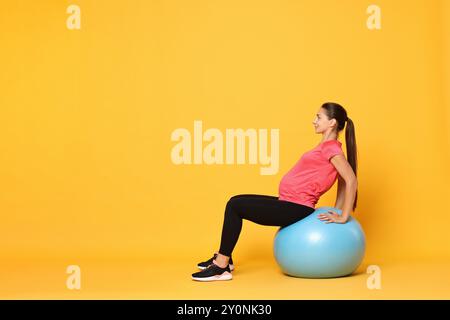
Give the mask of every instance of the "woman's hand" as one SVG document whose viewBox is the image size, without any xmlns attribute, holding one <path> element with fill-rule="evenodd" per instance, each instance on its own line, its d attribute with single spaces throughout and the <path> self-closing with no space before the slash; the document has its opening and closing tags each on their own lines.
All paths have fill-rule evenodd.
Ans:
<svg viewBox="0 0 450 320">
<path fill-rule="evenodd" d="M 324 223 L 346 223 L 348 219 L 346 216 L 338 214 L 333 211 L 328 210 L 328 213 L 324 214 L 320 214 L 318 215 L 318 219 L 322 221 L 327 221 Z"/>
</svg>

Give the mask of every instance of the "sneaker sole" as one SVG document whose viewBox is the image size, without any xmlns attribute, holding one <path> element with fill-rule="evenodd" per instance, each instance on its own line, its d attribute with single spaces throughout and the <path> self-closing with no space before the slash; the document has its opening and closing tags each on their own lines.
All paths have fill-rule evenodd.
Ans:
<svg viewBox="0 0 450 320">
<path fill-rule="evenodd" d="M 234 269 L 234 265 L 232 264 L 229 265 L 231 271 L 235 270 Z M 206 267 L 202 266 L 197 266 L 200 270 L 204 270 Z"/>
<path fill-rule="evenodd" d="M 231 273 L 225 272 L 221 275 L 218 275 L 210 277 L 200 278 L 195 277 L 191 276 L 192 279 L 198 281 L 222 281 L 231 280 L 232 278 L 232 277 Z"/>
</svg>

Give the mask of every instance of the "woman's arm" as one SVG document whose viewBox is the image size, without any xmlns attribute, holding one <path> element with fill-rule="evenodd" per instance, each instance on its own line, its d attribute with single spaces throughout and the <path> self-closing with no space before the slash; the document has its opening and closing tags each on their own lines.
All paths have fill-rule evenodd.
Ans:
<svg viewBox="0 0 450 320">
<path fill-rule="evenodd" d="M 349 216 L 353 209 L 353 206 L 356 195 L 357 185 L 357 180 L 353 170 L 343 154 L 339 154 L 332 157 L 330 161 L 335 167 L 339 174 L 340 181 L 340 185 L 338 181 L 338 194 L 335 206 L 343 211 L 341 215 L 335 213 L 319 214 L 318 217 L 319 219 L 328 223 L 332 222 L 339 223 L 344 223 L 348 220 Z"/>
<path fill-rule="evenodd" d="M 338 177 L 338 183 L 337 194 L 335 203 L 334 207 L 335 207 L 342 210 L 343 204 L 344 204 L 345 192 L 345 180 L 342 179 L 340 175 Z"/>
<path fill-rule="evenodd" d="M 357 185 L 357 181 L 356 179 L 345 183 L 345 191 L 344 202 L 342 210 L 342 216 L 344 220 L 344 222 L 347 221 L 350 214 L 353 210 L 353 206 L 356 195 Z"/>
</svg>

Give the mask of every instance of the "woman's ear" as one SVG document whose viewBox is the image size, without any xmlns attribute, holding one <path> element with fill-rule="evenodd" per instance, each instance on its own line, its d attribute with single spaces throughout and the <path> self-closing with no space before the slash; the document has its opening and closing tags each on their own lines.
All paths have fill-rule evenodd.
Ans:
<svg viewBox="0 0 450 320">
<path fill-rule="evenodd" d="M 332 118 L 334 119 L 329 120 L 331 121 L 331 125 L 330 123 L 331 127 L 337 127 L 337 123 L 336 119 Z"/>
</svg>

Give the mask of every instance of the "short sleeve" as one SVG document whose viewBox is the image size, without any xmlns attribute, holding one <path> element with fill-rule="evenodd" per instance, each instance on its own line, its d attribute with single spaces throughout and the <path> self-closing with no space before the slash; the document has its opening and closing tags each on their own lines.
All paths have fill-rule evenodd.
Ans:
<svg viewBox="0 0 450 320">
<path fill-rule="evenodd" d="M 335 141 L 328 141 L 322 144 L 322 146 L 321 151 L 323 156 L 328 160 L 334 156 L 336 155 L 343 154 L 343 152 L 339 144 L 339 142 Z"/>
</svg>

